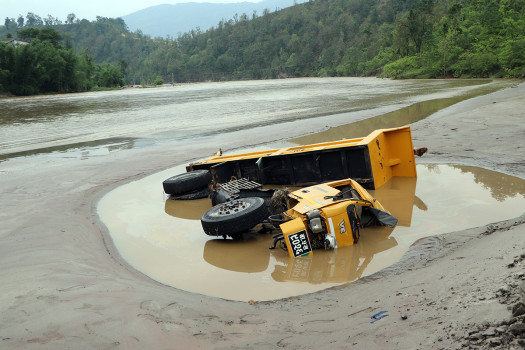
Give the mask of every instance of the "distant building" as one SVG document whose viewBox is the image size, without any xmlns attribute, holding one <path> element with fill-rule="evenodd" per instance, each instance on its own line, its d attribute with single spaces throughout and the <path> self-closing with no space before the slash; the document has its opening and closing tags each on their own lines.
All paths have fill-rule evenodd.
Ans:
<svg viewBox="0 0 525 350">
<path fill-rule="evenodd" d="M 26 45 L 31 44 L 28 42 L 15 39 L 11 39 L 13 40 L 6 41 L 5 44 L 7 45 L 14 46 L 14 47 Z"/>
</svg>

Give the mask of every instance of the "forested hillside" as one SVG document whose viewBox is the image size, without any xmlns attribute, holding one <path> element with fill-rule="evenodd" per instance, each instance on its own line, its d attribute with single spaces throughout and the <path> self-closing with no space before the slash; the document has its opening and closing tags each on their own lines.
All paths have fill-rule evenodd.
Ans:
<svg viewBox="0 0 525 350">
<path fill-rule="evenodd" d="M 261 13 L 266 9 L 272 10 L 285 8 L 298 3 L 303 3 L 309 0 L 262 0 L 258 2 L 212 3 L 206 2 L 202 3 L 190 2 L 185 2 L 174 4 L 164 4 L 151 6 L 122 17 L 131 31 L 141 30 L 145 34 L 151 35 L 153 37 L 167 37 L 167 35 L 174 37 L 181 33 L 187 32 L 193 29 L 199 28 L 204 31 L 218 24 L 220 20 L 232 18 L 236 13 L 240 14 L 244 13 L 251 14 L 255 11 L 257 13 Z"/>
<path fill-rule="evenodd" d="M 36 28 L 30 27 L 18 31 L 18 37 L 26 41 L 10 41 L 6 44 L 0 44 L 0 92 L 7 92 L 17 95 L 27 95 L 47 93 L 88 91 L 94 88 L 123 86 L 124 82 L 123 78 L 125 65 L 122 60 L 119 66 L 110 64 L 99 65 L 94 63 L 92 57 L 87 54 L 87 49 L 78 56 L 69 45 L 64 46 L 61 42 L 63 37 L 53 28 Z"/>
<path fill-rule="evenodd" d="M 150 38 L 139 31 L 131 33 L 122 19 L 99 18 L 92 22 L 69 17 L 65 24 L 51 18 L 44 20 L 32 17 L 5 20 L 5 26 L 0 26 L 0 37 L 16 37 L 16 32 L 22 28 L 48 26 L 60 31 L 66 45 L 72 45 L 78 52 L 92 56 L 97 63 L 111 63 L 125 69 L 127 83 L 150 83 L 160 76 L 166 81 L 174 80 L 178 82 L 212 80 L 253 79 L 299 76 L 378 76 L 402 78 L 465 77 L 525 77 L 525 0 L 311 0 L 277 12 L 265 11 L 261 14 L 237 15 L 230 20 L 221 22 L 207 32 L 191 31 L 176 38 Z"/>
</svg>

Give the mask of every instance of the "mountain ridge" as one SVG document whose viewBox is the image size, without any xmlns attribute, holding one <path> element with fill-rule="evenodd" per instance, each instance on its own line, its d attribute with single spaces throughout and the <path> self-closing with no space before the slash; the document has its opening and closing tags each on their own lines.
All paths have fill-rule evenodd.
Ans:
<svg viewBox="0 0 525 350">
<path fill-rule="evenodd" d="M 144 34 L 154 37 L 175 37 L 182 33 L 185 33 L 198 28 L 203 31 L 215 26 L 222 20 L 227 21 L 233 18 L 235 14 L 239 15 L 246 13 L 250 18 L 255 10 L 259 16 L 266 9 L 273 13 L 276 9 L 283 9 L 291 6 L 297 3 L 302 3 L 309 0 L 264 0 L 257 3 L 248 2 L 230 3 L 199 3 L 191 2 L 176 4 L 164 4 L 152 6 L 121 17 L 127 25 L 130 31 L 134 32 L 139 30 Z"/>
</svg>

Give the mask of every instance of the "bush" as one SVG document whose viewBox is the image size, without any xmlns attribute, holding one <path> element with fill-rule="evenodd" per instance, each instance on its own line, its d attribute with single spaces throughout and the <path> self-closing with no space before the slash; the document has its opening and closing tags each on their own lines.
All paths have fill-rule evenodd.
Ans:
<svg viewBox="0 0 525 350">
<path fill-rule="evenodd" d="M 499 55 L 499 58 L 506 73 L 510 77 L 525 77 L 525 39 L 519 39 L 506 42 L 505 45 Z"/>
<path fill-rule="evenodd" d="M 491 76 L 500 69 L 500 67 L 497 56 L 491 52 L 472 52 L 468 51 L 462 54 L 461 54 L 458 60 L 452 67 L 455 77 L 489 77 Z"/>
<path fill-rule="evenodd" d="M 381 77 L 385 77 L 397 79 L 401 78 L 406 78 L 407 76 L 411 76 L 422 70 L 420 63 L 420 58 L 417 56 L 407 56 L 409 57 L 404 57 L 393 62 L 385 65 L 382 72 Z"/>
<path fill-rule="evenodd" d="M 158 86 L 159 85 L 165 84 L 164 83 L 164 81 L 162 77 L 161 76 L 157 76 L 153 83 L 153 84 Z"/>
</svg>

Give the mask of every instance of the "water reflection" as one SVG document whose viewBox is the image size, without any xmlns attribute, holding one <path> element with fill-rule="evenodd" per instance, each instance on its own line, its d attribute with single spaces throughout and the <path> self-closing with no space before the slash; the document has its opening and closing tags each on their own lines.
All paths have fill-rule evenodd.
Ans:
<svg viewBox="0 0 525 350">
<path fill-rule="evenodd" d="M 508 198 L 518 195 L 525 196 L 525 182 L 521 181 L 518 182 L 514 181 L 515 177 L 500 173 L 494 176 L 494 172 L 488 170 L 475 167 L 461 166 L 454 165 L 452 167 L 459 170 L 465 174 L 469 173 L 473 175 L 475 183 L 481 184 L 485 188 L 489 190 L 493 198 L 501 202 Z"/>
<path fill-rule="evenodd" d="M 421 210 L 426 211 L 427 207 L 423 200 L 416 196 L 416 192 L 417 178 L 407 177 L 393 177 L 388 183 L 376 190 L 370 192 L 374 197 L 398 219 L 398 226 L 402 226 L 411 227 L 413 208 L 415 206 Z"/>
<path fill-rule="evenodd" d="M 104 155 L 108 154 L 108 153 L 132 148 L 136 147 L 136 138 L 111 138 L 109 139 L 97 140 L 66 145 L 40 148 L 27 151 L 5 154 L 0 154 L 0 162 L 10 159 L 33 156 L 37 155 L 47 157 L 60 156 L 66 158 L 74 158 L 87 159 L 90 157 Z"/>
<path fill-rule="evenodd" d="M 202 214 L 211 208 L 211 200 L 207 198 L 195 200 L 179 200 L 172 198 L 168 198 L 165 202 L 164 209 L 165 213 L 176 218 L 191 220 L 200 220 Z"/>
<path fill-rule="evenodd" d="M 212 239 L 206 242 L 203 253 L 203 257 L 206 262 L 222 269 L 238 272 L 252 273 L 265 271 L 268 268 L 270 259 L 270 250 L 268 249 L 270 242 L 270 235 L 262 235 L 255 233 L 248 233 L 243 235 L 242 240 Z"/>
<path fill-rule="evenodd" d="M 373 227 L 362 229 L 362 235 L 357 245 L 349 246 L 329 251 L 317 250 L 313 255 L 306 257 L 292 259 L 278 252 L 273 254 L 278 262 L 275 266 L 271 275 L 274 280 L 278 282 L 284 282 L 288 281 L 299 282 L 305 282 L 313 284 L 330 283 L 342 283 L 356 280 L 362 276 L 371 262 L 377 254 L 393 248 L 397 246 L 397 242 L 394 238 L 389 236 L 394 230 L 388 227 Z"/>
</svg>

